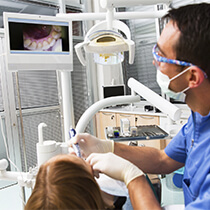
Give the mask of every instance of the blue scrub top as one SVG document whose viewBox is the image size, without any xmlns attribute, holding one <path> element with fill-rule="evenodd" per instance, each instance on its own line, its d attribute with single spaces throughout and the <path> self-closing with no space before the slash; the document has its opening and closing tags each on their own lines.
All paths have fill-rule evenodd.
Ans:
<svg viewBox="0 0 210 210">
<path fill-rule="evenodd" d="M 190 210 L 197 209 L 201 209 L 210 210 L 210 112 L 207 116 L 203 116 L 196 112 L 192 112 L 191 116 L 189 117 L 188 121 L 179 132 L 171 141 L 165 149 L 165 153 L 171 158 L 177 161 L 185 164 L 185 170 L 183 178 L 183 189 L 185 200 L 185 207 Z"/>
</svg>

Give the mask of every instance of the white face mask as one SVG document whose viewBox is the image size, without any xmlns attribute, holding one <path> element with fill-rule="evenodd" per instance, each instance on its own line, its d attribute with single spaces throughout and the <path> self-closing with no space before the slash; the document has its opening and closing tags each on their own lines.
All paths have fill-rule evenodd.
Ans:
<svg viewBox="0 0 210 210">
<path fill-rule="evenodd" d="M 189 67 L 180 73 L 173 77 L 174 78 L 169 79 L 169 77 L 161 72 L 159 69 L 159 67 L 157 67 L 157 73 L 156 78 L 157 82 L 159 85 L 161 89 L 165 94 L 171 98 L 184 102 L 185 102 L 185 100 L 186 94 L 184 92 L 188 90 L 191 87 L 188 87 L 182 91 L 178 92 L 175 92 L 169 89 L 170 82 L 178 77 L 190 69 L 190 67 Z"/>
</svg>

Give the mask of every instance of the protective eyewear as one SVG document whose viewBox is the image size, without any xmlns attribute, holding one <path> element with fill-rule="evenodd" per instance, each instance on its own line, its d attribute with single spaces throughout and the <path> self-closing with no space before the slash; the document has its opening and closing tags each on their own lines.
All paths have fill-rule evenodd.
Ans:
<svg viewBox="0 0 210 210">
<path fill-rule="evenodd" d="M 163 57 L 159 55 L 158 54 L 159 50 L 157 44 L 154 45 L 156 46 L 154 46 L 152 51 L 156 67 L 159 66 L 158 63 L 159 62 L 169 63 L 170 64 L 174 64 L 182 66 L 195 66 L 191 63 L 187 62 L 178 60 L 171 59 L 165 58 L 167 57 Z M 207 78 L 208 78 L 207 74 L 199 67 L 202 71 L 204 73 L 204 77 Z"/>
<path fill-rule="evenodd" d="M 156 62 L 162 62 L 166 63 L 179 65 L 182 66 L 192 66 L 193 64 L 188 62 L 177 60 L 171 59 L 165 58 L 167 57 L 163 57 L 159 55 L 158 54 L 159 50 L 157 44 L 153 47 L 153 51 L 152 51 L 154 59 Z"/>
</svg>

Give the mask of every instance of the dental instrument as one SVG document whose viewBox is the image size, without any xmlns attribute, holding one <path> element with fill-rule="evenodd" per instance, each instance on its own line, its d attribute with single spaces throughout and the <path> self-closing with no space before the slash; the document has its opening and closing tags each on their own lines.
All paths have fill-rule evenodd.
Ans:
<svg viewBox="0 0 210 210">
<path fill-rule="evenodd" d="M 75 152 L 77 156 L 81 158 L 82 156 L 81 155 L 80 148 L 78 143 L 74 144 L 74 142 L 72 145 Z M 71 128 L 70 127 L 69 135 L 70 139 L 73 138 L 76 134 L 76 133 L 75 129 Z"/>
</svg>

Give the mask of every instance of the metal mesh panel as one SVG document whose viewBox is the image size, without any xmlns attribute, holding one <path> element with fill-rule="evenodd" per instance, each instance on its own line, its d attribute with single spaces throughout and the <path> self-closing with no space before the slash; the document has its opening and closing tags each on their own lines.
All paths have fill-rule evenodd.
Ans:
<svg viewBox="0 0 210 210">
<path fill-rule="evenodd" d="M 74 60 L 73 61 L 74 63 L 73 68 L 74 66 L 74 70 L 72 73 L 72 81 L 73 97 L 74 111 L 75 123 L 76 125 L 78 121 L 82 115 L 86 110 L 89 106 L 88 92 L 87 83 L 87 77 L 85 68 L 82 66 L 77 57 L 74 50 L 74 54 L 73 56 Z M 90 127 L 90 125 L 88 125 L 86 129 L 86 132 L 91 132 Z M 81 40 L 77 41 L 76 39 L 74 42 L 74 47 L 77 43 L 81 42 Z"/>
<path fill-rule="evenodd" d="M 138 74 L 138 80 L 145 85 L 157 93 L 160 93 L 160 89 L 156 81 L 156 69 L 152 63 L 153 58 L 152 53 L 152 49 L 155 43 L 156 42 L 148 42 L 143 44 L 139 43 L 136 47 L 136 48 L 138 52 L 137 62 L 136 63 L 139 69 Z"/>
<path fill-rule="evenodd" d="M 1 147 L 0 152 L 0 160 L 4 158 L 6 159 L 6 154 L 5 145 L 3 139 L 3 135 L 1 131 L 0 133 L 0 149 Z M 7 135 L 5 125 L 5 119 L 2 119 L 3 126 L 3 130 L 5 137 L 6 139 L 7 137 Z"/>
<path fill-rule="evenodd" d="M 0 112 L 4 111 L 3 101 L 2 94 L 2 89 L 1 86 L 2 88 L 1 83 L 1 76 L 0 78 Z"/>
<path fill-rule="evenodd" d="M 58 97 L 57 82 L 57 78 L 56 71 L 54 70 L 50 71 L 46 71 L 42 70 L 44 71 L 19 71 L 18 74 L 19 85 L 21 101 L 21 107 L 22 109 L 35 108 L 40 107 L 55 106 L 59 105 Z M 13 78 L 15 89 L 16 108 L 18 109 L 17 89 L 16 88 L 16 78 L 14 72 L 13 74 Z"/>
<path fill-rule="evenodd" d="M 5 56 L 0 56 L 0 107 L 0 111 L 4 111 L 3 101 L 2 92 L 2 83 L 1 79 L 2 77 L 1 75 L 3 70 L 1 68 L 3 68 L 4 60 L 3 61 L 4 57 Z M 3 38 L 0 37 L 0 54 L 3 54 L 4 51 L 3 46 L 4 46 L 3 43 Z"/>
<path fill-rule="evenodd" d="M 156 42 L 156 34 L 155 19 L 139 19 L 135 20 L 131 20 L 127 21 L 126 22 L 129 27 L 131 31 L 132 37 L 132 39 L 135 43 L 135 59 L 133 64 L 129 65 L 127 61 L 125 61 L 124 65 L 126 69 L 126 71 L 124 71 L 125 77 L 125 85 L 130 77 L 132 77 L 139 81 L 143 84 L 157 93 L 160 94 L 160 89 L 156 81 L 156 70 L 152 63 L 153 59 L 152 50 L 152 48 Z M 148 6 L 142 7 L 143 6 L 139 7 L 127 8 L 126 11 L 150 11 L 154 9 L 154 6 Z M 130 94 L 130 90 L 131 89 L 127 88 L 127 93 Z M 126 58 L 125 60 L 128 60 L 128 55 L 126 52 Z"/>
<path fill-rule="evenodd" d="M 23 9 L 19 8 L 16 8 L 12 7 L 14 8 L 6 6 L 1 6 L 0 9 L 0 16 L 4 15 L 3 14 L 3 12 L 16 12 L 17 13 L 21 11 Z"/>
<path fill-rule="evenodd" d="M 38 141 L 38 125 L 43 122 L 47 124 L 47 125 L 48 126 L 43 129 L 43 136 L 44 140 L 49 140 L 62 141 L 61 123 L 60 120 L 60 112 L 57 108 L 57 110 L 51 110 L 37 113 L 29 114 L 24 114 L 23 117 L 23 122 L 25 141 L 26 154 L 27 164 L 27 168 L 34 166 L 37 164 L 36 144 Z M 22 140 L 21 128 L 20 121 L 20 117 L 18 117 L 18 125 L 19 129 L 21 157 L 22 163 L 22 170 L 25 171 L 24 160 L 24 146 Z"/>
</svg>

